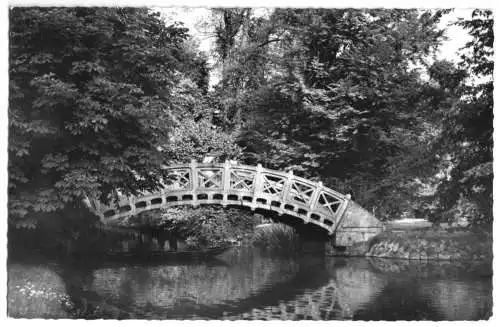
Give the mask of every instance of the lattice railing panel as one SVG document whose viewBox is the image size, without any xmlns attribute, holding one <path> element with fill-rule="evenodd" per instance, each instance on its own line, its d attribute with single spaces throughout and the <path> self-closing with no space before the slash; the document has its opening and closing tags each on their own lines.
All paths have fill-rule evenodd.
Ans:
<svg viewBox="0 0 500 327">
<path fill-rule="evenodd" d="M 243 170 L 238 170 L 232 169 L 230 173 L 230 188 L 236 190 L 253 191 L 254 187 L 255 172 Z"/>
<path fill-rule="evenodd" d="M 292 200 L 306 204 L 310 204 L 311 199 L 314 191 L 317 187 L 310 186 L 303 183 L 297 181 L 293 181 L 290 190 L 289 199 Z"/>
<path fill-rule="evenodd" d="M 198 182 L 198 187 L 205 189 L 223 189 L 223 169 L 199 169 L 197 172 Z"/>
<path fill-rule="evenodd" d="M 167 170 L 167 174 L 164 180 L 164 184 L 166 189 L 171 190 L 190 190 L 192 185 L 191 186 L 190 169 L 180 169 L 178 170 Z"/>
<path fill-rule="evenodd" d="M 262 176 L 263 180 L 262 189 L 262 191 L 260 192 L 276 196 L 280 196 L 283 190 L 285 183 L 286 179 L 282 177 L 272 175 L 264 174 Z"/>
<path fill-rule="evenodd" d="M 343 200 L 324 192 L 321 192 L 318 202 L 318 206 L 322 207 L 330 212 L 332 216 L 336 216 L 335 215 L 337 211 L 340 207 L 343 202 Z"/>
</svg>

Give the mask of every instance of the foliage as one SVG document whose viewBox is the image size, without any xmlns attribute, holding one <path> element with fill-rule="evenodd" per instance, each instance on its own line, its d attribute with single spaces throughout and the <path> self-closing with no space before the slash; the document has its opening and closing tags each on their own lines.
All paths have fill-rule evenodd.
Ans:
<svg viewBox="0 0 500 327">
<path fill-rule="evenodd" d="M 242 238 L 246 234 L 252 231 L 254 223 L 251 213 L 235 209 L 225 209 L 218 206 L 204 206 L 202 207 L 193 209 L 180 207 L 168 208 L 162 210 L 160 226 L 174 233 L 187 240 L 192 247 L 197 248 L 206 248 L 222 246 Z"/>
<path fill-rule="evenodd" d="M 51 253 L 55 253 L 62 256 L 70 254 L 74 251 L 83 251 L 91 252 L 99 249 L 98 240 L 100 236 L 99 234 L 100 222 L 97 217 L 85 208 L 78 208 L 68 204 L 62 211 L 39 213 L 36 217 L 36 221 L 32 222 L 35 228 L 24 228 L 27 226 L 22 226 L 10 225 L 8 230 L 9 250 L 9 254 L 16 254 L 25 250 L 29 252 L 36 251 Z"/>
<path fill-rule="evenodd" d="M 258 247 L 271 252 L 280 253 L 294 253 L 301 250 L 301 242 L 299 236 L 293 227 L 280 223 L 274 223 L 268 226 L 262 227 L 256 230 L 251 241 Z"/>
<path fill-rule="evenodd" d="M 229 56 L 229 52 L 234 48 L 236 36 L 239 32 L 242 26 L 248 18 L 251 10 L 247 8 L 216 8 L 212 9 L 214 16 L 220 16 L 217 17 L 219 21 L 214 26 L 216 38 L 215 43 L 216 47 L 216 51 L 224 61 Z"/>
<path fill-rule="evenodd" d="M 490 223 L 492 219 L 493 20 L 491 11 L 475 10 L 471 19 L 458 22 L 474 39 L 465 46 L 460 65 L 445 61 L 436 61 L 432 57 L 445 35 L 436 25 L 448 10 L 324 9 L 273 9 L 260 14 L 249 8 L 213 8 L 210 22 L 221 80 L 209 91 L 207 58 L 182 26 L 163 22 L 158 15 L 144 8 L 12 8 L 10 15 L 9 186 L 9 212 L 11 217 L 28 217 L 17 224 L 33 227 L 32 212 L 55 212 L 88 196 L 109 200 L 117 188 L 125 194 L 154 189 L 158 184 L 162 164 L 201 160 L 209 152 L 218 152 L 220 159 L 237 158 L 249 164 L 261 163 L 266 167 L 288 170 L 352 195 L 356 201 L 382 219 L 390 219 L 408 211 L 431 212 L 433 220 L 444 220 L 456 213 L 468 215 L 476 223 Z M 231 218 L 216 210 L 203 208 L 180 214 L 178 229 L 198 243 L 206 242 L 188 231 L 201 230 L 221 240 L 229 237 L 230 231 L 216 229 L 216 214 L 231 226 Z"/>
<path fill-rule="evenodd" d="M 471 19 L 456 23 L 465 28 L 472 37 L 472 41 L 468 42 L 463 50 L 461 66 L 468 71 L 470 78 L 477 78 L 474 83 L 463 83 L 459 93 L 462 99 L 443 114 L 443 132 L 437 142 L 440 153 L 445 154 L 451 158 L 452 166 L 449 179 L 444 180 L 440 183 L 438 191 L 440 206 L 435 216 L 448 212 L 464 212 L 473 224 L 491 225 L 493 217 L 493 80 L 493 19 L 491 11 L 474 10 Z"/>
<path fill-rule="evenodd" d="M 171 109 L 176 102 L 173 87 L 185 77 L 180 69 L 188 69 L 183 60 L 197 55 L 187 53 L 183 44 L 188 30 L 175 24 L 167 25 L 155 14 L 144 8 L 49 8 L 13 8 L 10 12 L 10 24 L 9 171 L 9 213 L 11 217 L 23 217 L 32 212 L 50 212 L 63 209 L 66 203 L 79 202 L 85 195 L 107 201 L 110 194 L 118 187 L 124 194 L 132 194 L 142 189 L 153 189 L 158 185 L 160 164 L 162 159 L 156 147 L 166 138 L 173 119 Z M 195 65 L 204 65 L 201 58 Z"/>
<path fill-rule="evenodd" d="M 197 88 L 203 95 L 207 94 L 209 87 L 209 70 L 207 54 L 199 50 L 199 45 L 191 35 L 186 41 L 181 44 L 181 50 L 183 54 L 182 61 L 179 62 L 179 71 L 183 72 L 187 79 L 196 84 Z"/>
<path fill-rule="evenodd" d="M 353 194 L 360 203 L 386 217 L 393 216 L 403 211 L 396 197 L 402 193 L 410 194 L 415 190 L 408 186 L 426 163 L 406 165 L 428 150 L 434 124 L 428 114 L 426 84 L 421 78 L 421 72 L 411 67 L 416 63 L 425 63 L 424 59 L 435 51 L 443 37 L 443 31 L 436 28 L 436 24 L 443 13 L 412 10 L 296 9 L 277 9 L 268 17 L 249 17 L 246 23 L 241 24 L 239 46 L 228 54 L 219 90 L 221 111 L 227 113 L 219 124 L 240 130 L 239 144 L 245 148 L 245 160 L 278 169 L 292 169 L 304 176 L 320 178 L 328 185 L 347 193 Z M 232 125 L 226 122 L 232 118 Z"/>
<path fill-rule="evenodd" d="M 42 318 L 47 319 L 70 318 L 68 311 L 72 310 L 73 304 L 66 290 L 66 285 L 59 275 L 48 267 L 23 265 L 14 264 L 8 266 L 7 272 L 8 278 L 7 315 L 16 318 Z"/>
<path fill-rule="evenodd" d="M 223 131 L 218 127 L 210 123 L 207 119 L 196 122 L 192 120 L 184 120 L 179 126 L 175 127 L 170 135 L 170 141 L 165 146 L 163 151 L 170 162 L 175 163 L 184 163 L 194 159 L 201 162 L 207 153 L 214 152 L 218 154 L 218 160 L 233 159 L 238 159 L 241 155 L 242 149 L 236 145 L 234 136 Z"/>
</svg>

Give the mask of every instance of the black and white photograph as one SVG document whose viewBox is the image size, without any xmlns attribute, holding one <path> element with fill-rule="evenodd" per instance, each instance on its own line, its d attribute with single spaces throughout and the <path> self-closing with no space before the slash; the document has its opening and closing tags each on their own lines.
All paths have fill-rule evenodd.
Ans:
<svg viewBox="0 0 500 327">
<path fill-rule="evenodd" d="M 5 212 L 5 320 L 16 323 L 27 319 L 116 320 L 211 321 L 485 321 L 493 319 L 493 245 L 494 231 L 493 188 L 494 8 L 477 1 L 465 7 L 418 5 L 406 6 L 311 4 L 236 3 L 192 6 L 155 3 L 44 2 L 24 4 L 20 1 L 6 4 L 4 57 L 5 65 Z"/>
</svg>

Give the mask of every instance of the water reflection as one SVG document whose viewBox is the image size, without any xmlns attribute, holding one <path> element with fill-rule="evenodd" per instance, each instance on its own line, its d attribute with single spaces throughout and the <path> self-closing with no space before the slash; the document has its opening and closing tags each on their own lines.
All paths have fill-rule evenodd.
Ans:
<svg viewBox="0 0 500 327">
<path fill-rule="evenodd" d="M 491 310 L 491 297 L 488 292 L 491 292 L 491 284 L 481 280 L 473 281 L 463 281 L 452 280 L 448 281 L 425 281 L 420 284 L 418 295 L 428 300 L 444 320 L 477 320 L 487 316 L 489 310 Z"/>
<path fill-rule="evenodd" d="M 481 274 L 482 268 L 445 263 L 431 262 L 424 264 L 417 261 L 378 260 L 357 258 L 326 258 L 307 254 L 293 258 L 276 257 L 263 254 L 251 247 L 239 247 L 221 255 L 218 260 L 198 262 L 171 262 L 155 263 L 143 262 L 107 264 L 103 262 L 96 264 L 90 260 L 82 261 L 77 265 L 53 264 L 48 269 L 55 271 L 65 283 L 68 294 L 77 307 L 94 308 L 92 318 L 205 319 L 321 320 L 472 320 L 485 319 L 491 316 L 492 300 L 491 274 Z M 24 269 L 29 270 L 32 264 L 15 264 L 17 274 Z"/>
<path fill-rule="evenodd" d="M 492 302 L 492 291 L 491 276 L 482 276 L 483 267 L 466 265 L 461 267 L 451 262 L 431 262 L 423 263 L 416 261 L 377 259 L 365 260 L 370 262 L 371 270 L 377 274 L 379 280 L 385 280 L 385 286 L 371 295 L 369 301 L 359 307 L 353 319 L 364 320 L 475 320 L 486 319 L 491 316 Z M 359 290 L 366 289 L 366 285 L 359 284 Z"/>
<path fill-rule="evenodd" d="M 105 231 L 108 233 L 112 232 L 113 237 L 111 239 L 106 245 L 106 252 L 136 252 L 159 251 L 178 251 L 187 250 L 189 246 L 185 241 L 173 233 L 167 231 L 151 229 L 143 230 L 124 228 L 109 228 Z"/>
<path fill-rule="evenodd" d="M 360 260 L 355 258 L 350 260 L 348 259 L 341 258 L 337 259 L 332 259 L 327 261 L 326 265 L 332 279 L 336 281 L 336 285 L 338 289 L 338 296 L 341 300 L 353 313 L 357 311 L 372 300 L 375 295 L 379 293 L 387 286 L 388 282 L 384 275 L 376 273 L 368 260 Z"/>
<path fill-rule="evenodd" d="M 420 263 L 407 264 L 390 261 L 385 262 L 362 259 L 348 259 L 313 257 L 287 259 L 264 256 L 254 249 L 240 248 L 225 254 L 221 259 L 226 265 L 208 265 L 204 263 L 184 265 L 134 266 L 103 268 L 94 271 L 88 289 L 96 293 L 106 302 L 131 313 L 134 318 L 153 317 L 159 319 L 222 319 L 235 320 L 244 319 L 319 320 L 350 319 L 373 320 L 475 320 L 487 317 L 491 308 L 491 282 L 489 278 L 478 278 L 459 272 L 450 272 L 451 266 L 442 267 L 443 272 L 434 264 L 424 268 Z M 442 279 L 450 274 L 456 278 Z"/>
<path fill-rule="evenodd" d="M 256 256 L 246 256 L 236 264 L 228 266 L 208 266 L 204 263 L 186 265 L 130 266 L 98 269 L 94 271 L 92 284 L 89 288 L 102 296 L 113 300 L 117 300 L 121 303 L 138 308 L 149 306 L 171 308 L 181 303 L 186 306 L 199 305 L 210 305 L 230 300 L 243 299 L 250 296 L 259 290 L 289 279 L 295 275 L 298 269 L 297 263 L 293 261 L 286 261 Z"/>
</svg>

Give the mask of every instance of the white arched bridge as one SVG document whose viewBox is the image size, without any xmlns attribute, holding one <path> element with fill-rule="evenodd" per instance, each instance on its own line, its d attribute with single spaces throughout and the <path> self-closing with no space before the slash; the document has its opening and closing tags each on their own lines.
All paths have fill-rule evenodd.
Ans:
<svg viewBox="0 0 500 327">
<path fill-rule="evenodd" d="M 320 182 L 313 182 L 295 175 L 291 172 L 283 172 L 263 168 L 260 164 L 255 166 L 232 164 L 228 161 L 224 163 L 198 163 L 193 161 L 189 164 L 174 165 L 164 168 L 165 174 L 161 189 L 155 192 L 143 192 L 138 196 L 120 196 L 118 200 L 106 205 L 96 201 L 89 201 L 89 207 L 105 222 L 111 222 L 146 211 L 170 206 L 214 204 L 250 207 L 253 211 L 258 208 L 292 216 L 301 219 L 305 222 L 317 225 L 327 231 L 330 235 L 337 234 L 336 244 L 344 245 L 372 236 L 382 230 L 382 225 L 378 220 L 350 199 L 350 195 L 345 195 L 326 187 Z"/>
</svg>

